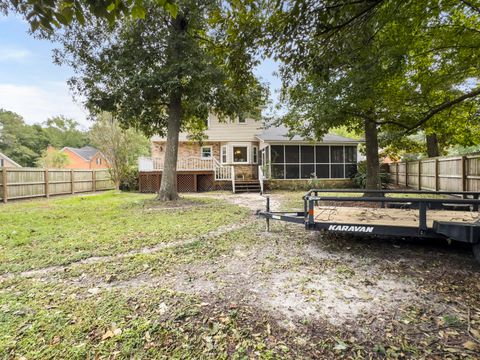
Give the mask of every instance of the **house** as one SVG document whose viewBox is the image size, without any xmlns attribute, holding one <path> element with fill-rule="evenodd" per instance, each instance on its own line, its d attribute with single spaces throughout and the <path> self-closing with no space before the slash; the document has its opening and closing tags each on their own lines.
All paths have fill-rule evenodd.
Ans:
<svg viewBox="0 0 480 360">
<path fill-rule="evenodd" d="M 278 186 L 287 181 L 305 182 L 307 180 L 320 179 L 326 182 L 349 183 L 351 174 L 356 171 L 357 157 L 357 146 L 361 141 L 330 134 L 326 135 L 320 142 L 313 142 L 299 136 L 289 137 L 287 129 L 283 127 L 271 127 L 263 130 L 261 123 L 252 119 L 240 119 L 228 122 L 220 122 L 216 116 L 210 115 L 208 121 L 208 128 L 205 132 L 206 140 L 202 143 L 189 140 L 186 133 L 180 133 L 177 169 L 178 173 L 177 184 L 179 191 L 198 191 L 216 189 L 255 190 L 266 182 Z M 158 190 L 164 161 L 166 140 L 155 135 L 151 140 L 152 146 L 152 158 L 139 158 L 140 182 L 141 191 L 148 192 Z"/>
<path fill-rule="evenodd" d="M 109 165 L 103 154 L 97 149 L 91 146 L 85 146 L 81 148 L 65 147 L 60 150 L 60 151 L 66 154 L 69 159 L 69 163 L 64 168 L 71 169 L 105 169 L 109 168 Z"/>
<path fill-rule="evenodd" d="M 0 153 L 0 167 L 12 167 L 21 168 L 22 166 L 17 163 L 13 160 L 8 157 L 2 153 Z"/>
</svg>

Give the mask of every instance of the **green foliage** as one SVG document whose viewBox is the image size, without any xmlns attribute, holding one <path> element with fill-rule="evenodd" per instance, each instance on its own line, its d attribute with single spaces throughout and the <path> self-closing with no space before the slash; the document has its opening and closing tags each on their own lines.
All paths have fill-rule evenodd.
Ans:
<svg viewBox="0 0 480 360">
<path fill-rule="evenodd" d="M 367 162 L 363 161 L 358 163 L 357 168 L 357 172 L 352 175 L 352 180 L 354 185 L 359 188 L 366 188 L 367 180 L 367 168 L 366 163 Z M 387 188 L 390 181 L 390 174 L 380 167 L 379 178 L 380 176 L 380 183 L 382 188 Z"/>
<path fill-rule="evenodd" d="M 56 0 L 46 1 L 24 0 L 10 0 L 10 8 L 24 15 L 29 23 L 33 32 L 39 30 L 45 33 L 49 33 L 55 28 L 70 25 L 74 21 L 84 24 L 94 17 L 105 19 L 112 26 L 116 20 L 124 18 L 141 19 L 145 17 L 146 6 L 149 2 L 145 0 Z M 171 16 L 175 17 L 177 13 L 177 7 L 173 0 L 156 0 L 153 2 L 164 8 Z M 0 4 L 0 10 L 7 11 L 9 6 Z"/>
<path fill-rule="evenodd" d="M 139 175 L 136 173 L 138 156 L 149 155 L 149 140 L 142 134 L 133 129 L 122 129 L 118 121 L 111 115 L 107 113 L 102 113 L 98 118 L 90 131 L 90 138 L 92 143 L 100 150 L 107 160 L 110 166 L 109 171 L 113 181 L 117 188 L 132 190 L 136 189 L 136 177 Z"/>
<path fill-rule="evenodd" d="M 65 168 L 70 162 L 69 158 L 67 154 L 54 148 L 49 148 L 42 152 L 42 156 L 36 161 L 36 165 L 39 167 L 50 169 L 52 168 L 55 169 Z"/>
<path fill-rule="evenodd" d="M 56 38 L 64 47 L 56 52 L 56 61 L 72 66 L 77 75 L 69 82 L 75 90 L 86 97 L 85 105 L 92 113 L 111 112 L 123 127 L 133 127 L 149 135 L 157 134 L 165 136 L 173 98 L 181 96 L 181 130 L 197 129 L 202 127 L 211 111 L 223 118 L 241 116 L 244 112 L 259 117 L 259 107 L 264 101 L 264 90 L 252 73 L 252 68 L 258 62 L 252 49 L 240 42 L 242 34 L 234 25 L 232 13 L 238 5 L 233 3 L 229 9 L 226 4 L 210 1 L 201 4 L 188 0 L 177 2 L 179 12 L 176 19 L 172 19 L 164 9 L 153 4 L 147 5 L 145 18 L 138 21 L 122 20 L 117 22 L 114 27 L 108 27 L 100 20 L 84 25 L 74 24 Z"/>
<path fill-rule="evenodd" d="M 49 119 L 43 124 L 28 125 L 20 115 L 10 111 L 0 109 L 0 151 L 23 166 L 35 166 L 38 160 L 49 145 L 59 148 L 67 146 L 74 147 L 81 147 L 87 144 L 87 133 L 78 128 L 79 124 L 75 121 L 62 116 L 53 117 Z"/>
</svg>

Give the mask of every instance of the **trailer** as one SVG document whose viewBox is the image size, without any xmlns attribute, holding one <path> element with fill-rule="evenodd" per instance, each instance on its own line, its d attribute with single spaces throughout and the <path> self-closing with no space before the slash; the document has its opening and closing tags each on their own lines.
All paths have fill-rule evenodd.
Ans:
<svg viewBox="0 0 480 360">
<path fill-rule="evenodd" d="M 267 231 L 271 220 L 276 220 L 294 223 L 303 224 L 306 230 L 363 236 L 430 239 L 457 241 L 471 244 L 476 260 L 480 262 L 480 226 L 479 199 L 480 193 L 474 192 L 425 191 L 407 190 L 334 190 L 312 189 L 303 196 L 304 210 L 299 212 L 271 211 L 269 197 L 266 198 L 266 210 L 257 212 L 260 217 L 266 219 Z"/>
</svg>

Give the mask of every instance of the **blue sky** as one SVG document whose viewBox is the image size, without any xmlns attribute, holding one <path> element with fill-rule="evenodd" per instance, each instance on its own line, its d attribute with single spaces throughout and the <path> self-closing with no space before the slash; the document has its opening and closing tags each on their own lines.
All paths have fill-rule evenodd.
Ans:
<svg viewBox="0 0 480 360">
<path fill-rule="evenodd" d="M 89 127 L 90 123 L 87 119 L 87 113 L 78 102 L 74 100 L 66 82 L 72 74 L 71 69 L 53 64 L 52 55 L 53 44 L 49 41 L 36 39 L 28 33 L 28 24 L 16 16 L 11 15 L 7 17 L 0 15 L 0 107 L 18 113 L 23 116 L 27 123 L 36 123 L 45 121 L 49 117 L 61 114 L 75 119 L 85 128 Z M 254 71 L 262 80 L 269 83 L 272 97 L 276 98 L 275 94 L 280 86 L 280 80 L 273 75 L 279 66 L 272 60 L 266 60 Z"/>
</svg>

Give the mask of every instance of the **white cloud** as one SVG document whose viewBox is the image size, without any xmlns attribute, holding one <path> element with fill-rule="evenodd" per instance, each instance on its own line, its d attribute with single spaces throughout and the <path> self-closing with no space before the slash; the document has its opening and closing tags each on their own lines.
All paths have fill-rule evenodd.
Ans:
<svg viewBox="0 0 480 360">
<path fill-rule="evenodd" d="M 31 56 L 32 54 L 29 50 L 23 49 L 5 48 L 5 47 L 1 49 L 0 54 L 0 60 L 1 62 L 8 61 L 20 61 L 25 59 Z"/>
<path fill-rule="evenodd" d="M 86 129 L 91 124 L 87 120 L 87 112 L 82 106 L 74 102 L 70 93 L 68 87 L 65 83 L 52 82 L 44 84 L 42 87 L 37 86 L 10 84 L 4 84 L 0 83 L 0 108 L 12 111 L 21 115 L 28 124 L 43 122 L 48 118 L 53 116 L 60 115 L 75 119 Z"/>
</svg>

